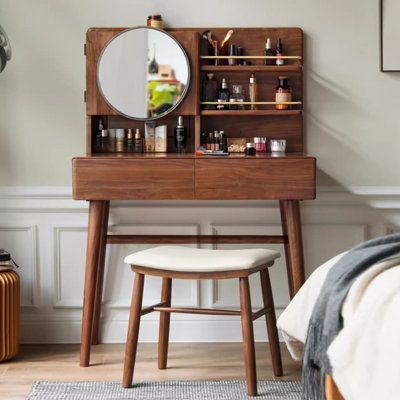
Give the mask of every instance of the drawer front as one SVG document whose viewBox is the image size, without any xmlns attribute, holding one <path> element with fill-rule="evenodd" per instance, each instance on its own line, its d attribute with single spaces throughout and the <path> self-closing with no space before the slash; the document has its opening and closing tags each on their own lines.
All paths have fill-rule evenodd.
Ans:
<svg viewBox="0 0 400 400">
<path fill-rule="evenodd" d="M 87 158 L 83 157 L 73 159 L 73 198 L 83 200 L 179 200 L 189 200 L 194 199 L 194 160 L 162 159 L 115 159 Z"/>
<path fill-rule="evenodd" d="M 196 199 L 207 200 L 237 200 L 290 199 L 300 200 L 305 199 L 314 199 L 316 191 L 315 176 L 316 160 L 310 156 L 305 158 L 288 159 L 284 158 L 254 159 L 247 158 L 237 159 L 210 159 L 196 160 L 195 193 Z"/>
</svg>

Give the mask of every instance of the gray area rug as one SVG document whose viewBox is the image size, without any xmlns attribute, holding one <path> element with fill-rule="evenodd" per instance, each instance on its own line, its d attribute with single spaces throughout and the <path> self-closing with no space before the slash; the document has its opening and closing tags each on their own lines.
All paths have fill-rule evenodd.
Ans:
<svg viewBox="0 0 400 400">
<path fill-rule="evenodd" d="M 258 397 L 247 397 L 245 381 L 235 381 L 174 381 L 152 382 L 136 382 L 134 387 L 130 389 L 122 389 L 120 382 L 95 382 L 91 381 L 73 382 L 40 381 L 35 383 L 27 400 L 125 400 L 225 400 L 260 399 L 277 400 L 301 400 L 301 382 L 289 381 L 258 381 Z"/>
</svg>

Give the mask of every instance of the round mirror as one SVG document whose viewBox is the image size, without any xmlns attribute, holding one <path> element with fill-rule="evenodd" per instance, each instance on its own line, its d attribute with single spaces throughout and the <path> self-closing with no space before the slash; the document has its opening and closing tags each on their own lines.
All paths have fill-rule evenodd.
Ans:
<svg viewBox="0 0 400 400">
<path fill-rule="evenodd" d="M 138 27 L 123 32 L 113 38 L 104 48 L 99 58 L 97 76 L 98 86 L 106 102 L 117 112 L 129 118 L 140 120 L 150 120 L 157 119 L 169 113 L 176 108 L 183 99 L 187 91 L 190 79 L 190 69 L 188 59 L 184 50 L 177 40 L 164 31 L 152 28 Z"/>
</svg>

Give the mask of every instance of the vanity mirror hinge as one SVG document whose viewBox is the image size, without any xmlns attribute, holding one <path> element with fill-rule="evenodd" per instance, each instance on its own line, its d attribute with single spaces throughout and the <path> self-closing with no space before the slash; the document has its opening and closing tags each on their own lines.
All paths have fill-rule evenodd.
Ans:
<svg viewBox="0 0 400 400">
<path fill-rule="evenodd" d="M 84 90 L 84 100 L 85 104 L 87 101 L 87 92 L 88 91 Z"/>
<path fill-rule="evenodd" d="M 86 56 L 86 42 L 84 45 L 84 56 Z"/>
</svg>

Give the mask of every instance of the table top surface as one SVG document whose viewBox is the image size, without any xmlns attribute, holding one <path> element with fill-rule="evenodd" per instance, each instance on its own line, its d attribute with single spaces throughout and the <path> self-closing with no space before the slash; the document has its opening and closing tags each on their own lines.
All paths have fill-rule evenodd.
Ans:
<svg viewBox="0 0 400 400">
<path fill-rule="evenodd" d="M 253 156 L 247 156 L 243 153 L 231 153 L 227 156 L 207 155 L 197 155 L 193 153 L 96 153 L 98 154 L 77 156 L 73 159 L 79 159 L 83 158 L 88 159 L 119 159 L 123 158 L 130 159 L 194 159 L 198 160 L 205 159 L 226 160 L 233 159 L 237 160 L 238 159 L 281 159 L 316 159 L 312 156 L 304 153 L 286 153 L 282 154 L 262 153 L 258 153 Z"/>
</svg>

